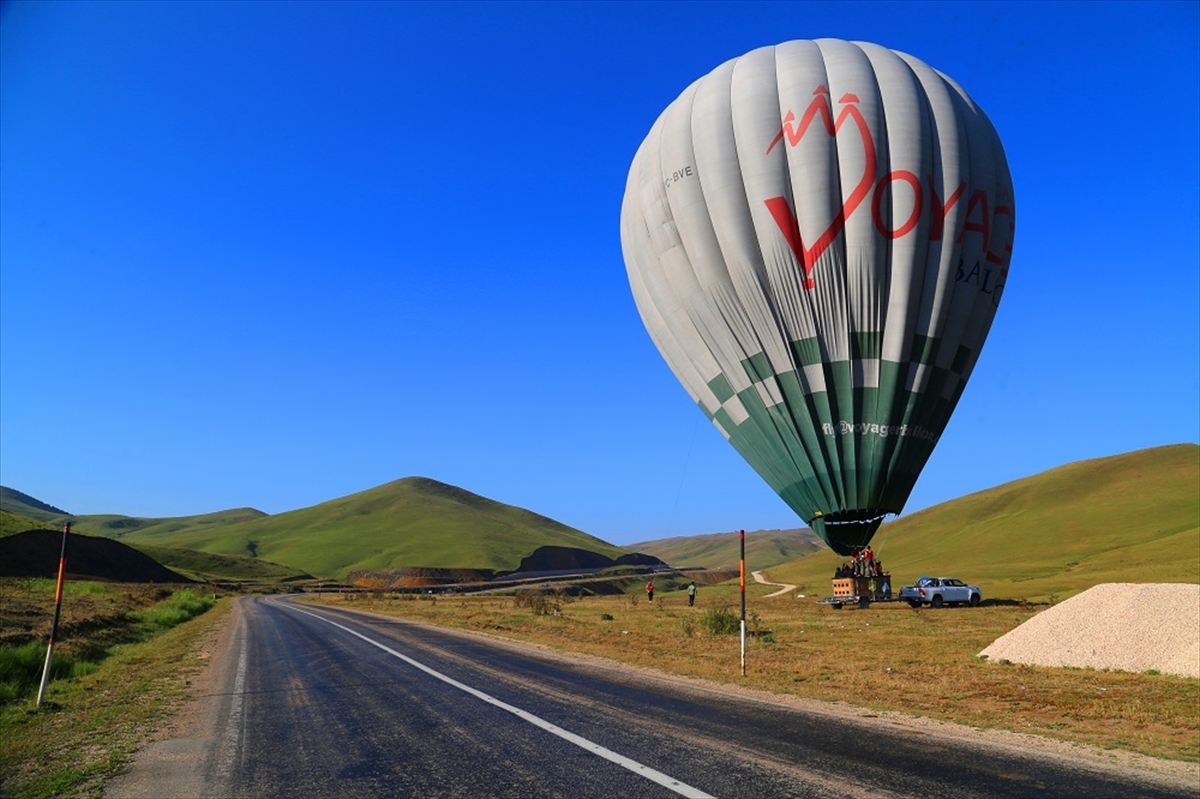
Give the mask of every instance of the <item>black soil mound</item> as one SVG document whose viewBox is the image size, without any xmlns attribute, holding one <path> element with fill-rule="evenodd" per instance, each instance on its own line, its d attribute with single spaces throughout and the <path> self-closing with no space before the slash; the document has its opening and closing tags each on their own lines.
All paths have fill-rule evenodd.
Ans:
<svg viewBox="0 0 1200 799">
<path fill-rule="evenodd" d="M 436 568 L 426 567 L 396 567 L 382 570 L 357 570 L 349 572 L 346 579 L 350 584 L 362 587 L 378 589 L 443 585 L 474 582 L 484 582 L 492 578 L 494 571 L 489 569 Z"/>
<path fill-rule="evenodd" d="M 71 533 L 68 539 L 66 557 L 66 574 L 72 577 L 135 583 L 187 583 L 192 581 L 168 569 L 143 553 L 112 539 L 92 537 Z M 41 577 L 56 578 L 62 542 L 62 532 L 49 530 L 32 530 L 0 538 L 0 577 Z"/>
<path fill-rule="evenodd" d="M 639 566 L 662 567 L 668 565 L 656 557 L 642 553 L 629 553 L 621 556 L 617 558 L 614 565 L 621 566 Z"/>
<path fill-rule="evenodd" d="M 576 548 L 556 546 L 544 546 L 538 548 L 529 556 L 523 559 L 517 570 L 518 573 L 535 572 L 604 569 L 616 565 L 663 566 L 667 565 L 656 557 L 639 553 L 623 555 L 616 560 L 594 552 Z"/>
<path fill-rule="evenodd" d="M 572 570 L 579 569 L 601 569 L 612 565 L 614 561 L 606 556 L 590 551 L 577 548 L 557 546 L 543 546 L 538 548 L 530 555 L 521 560 L 517 573 Z"/>
</svg>

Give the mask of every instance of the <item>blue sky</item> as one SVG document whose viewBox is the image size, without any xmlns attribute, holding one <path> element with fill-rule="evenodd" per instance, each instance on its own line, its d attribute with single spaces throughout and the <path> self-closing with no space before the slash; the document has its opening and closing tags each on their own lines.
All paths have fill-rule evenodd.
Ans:
<svg viewBox="0 0 1200 799">
<path fill-rule="evenodd" d="M 641 324 L 628 289 L 617 228 L 621 199 L 632 154 L 660 112 L 692 81 L 746 50 L 791 39 L 830 37 L 870 41 L 909 53 L 955 78 L 988 114 L 1005 144 L 1018 205 L 1014 255 L 1004 300 L 970 385 L 908 503 L 906 513 L 1073 461 L 1200 439 L 1200 124 L 1200 3 L 335 3 L 43 3 L 0 6 L 0 482 L 73 512 L 171 517 L 249 505 L 274 514 L 420 474 L 547 515 L 615 543 L 728 530 L 800 526 L 797 518 L 702 417 L 660 358 Z"/>
</svg>

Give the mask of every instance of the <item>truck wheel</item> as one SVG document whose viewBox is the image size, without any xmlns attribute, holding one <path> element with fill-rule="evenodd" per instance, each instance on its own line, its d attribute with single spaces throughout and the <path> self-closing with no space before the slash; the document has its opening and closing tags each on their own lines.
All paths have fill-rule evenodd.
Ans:
<svg viewBox="0 0 1200 799">
<path fill-rule="evenodd" d="M 842 603 L 840 602 L 832 602 L 831 607 L 836 610 L 841 610 L 842 608 Z"/>
<path fill-rule="evenodd" d="M 942 608 L 944 604 L 943 596 L 939 595 L 936 595 L 932 598 L 931 603 L 932 607 L 937 608 Z"/>
<path fill-rule="evenodd" d="M 979 594 L 972 594 L 969 601 L 970 606 L 975 607 L 979 605 L 981 601 L 981 598 Z"/>
<path fill-rule="evenodd" d="M 870 605 L 870 599 L 866 597 L 861 597 L 858 602 L 858 608 L 864 610 L 869 609 Z"/>
</svg>

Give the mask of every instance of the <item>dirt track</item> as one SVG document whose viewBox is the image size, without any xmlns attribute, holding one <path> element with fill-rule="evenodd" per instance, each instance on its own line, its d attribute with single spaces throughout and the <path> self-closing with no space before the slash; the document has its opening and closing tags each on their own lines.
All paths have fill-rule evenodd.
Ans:
<svg viewBox="0 0 1200 799">
<path fill-rule="evenodd" d="M 772 586 L 780 586 L 780 590 L 764 596 L 763 598 L 770 598 L 779 596 L 790 592 L 796 590 L 797 586 L 795 585 L 771 582 L 765 579 L 761 571 L 755 571 L 751 574 L 757 583 Z"/>
</svg>

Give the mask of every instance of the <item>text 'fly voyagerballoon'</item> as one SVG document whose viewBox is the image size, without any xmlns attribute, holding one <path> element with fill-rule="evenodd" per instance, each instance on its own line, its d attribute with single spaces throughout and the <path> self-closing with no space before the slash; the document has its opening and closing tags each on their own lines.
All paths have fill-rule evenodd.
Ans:
<svg viewBox="0 0 1200 799">
<path fill-rule="evenodd" d="M 639 148 L 630 169 L 621 215 L 621 241 L 632 292 L 646 328 L 682 385 L 727 439 L 798 515 L 840 555 L 867 543 L 887 514 L 899 514 L 963 391 L 991 324 L 1005 284 L 1013 241 L 1015 209 L 1011 178 L 999 138 L 986 116 L 953 81 L 914 58 L 879 46 L 826 39 L 761 48 L 726 63 L 693 84 L 662 113 Z"/>
</svg>

